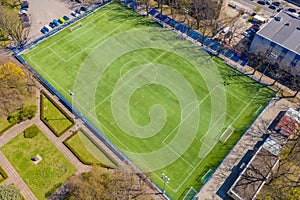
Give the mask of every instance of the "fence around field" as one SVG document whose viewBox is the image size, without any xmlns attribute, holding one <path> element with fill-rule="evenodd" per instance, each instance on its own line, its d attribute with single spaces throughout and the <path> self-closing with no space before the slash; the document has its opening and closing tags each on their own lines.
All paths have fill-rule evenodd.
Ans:
<svg viewBox="0 0 300 200">
<path fill-rule="evenodd" d="M 67 21 L 63 24 L 44 35 L 31 42 L 25 46 L 23 46 L 13 49 L 13 52 L 17 54 L 19 54 L 23 52 L 24 50 L 29 49 L 34 46 L 35 46 L 44 40 L 50 37 L 51 37 L 62 30 L 66 28 L 85 17 L 100 9 L 110 3 L 114 1 L 112 0 L 104 0 L 103 3 L 95 5 L 94 7 L 86 11 L 86 12 L 71 20 Z"/>
<path fill-rule="evenodd" d="M 241 61 L 240 66 L 244 66 L 248 63 L 248 59 L 243 55 L 238 56 L 239 52 L 232 50 L 227 47 L 222 45 L 210 38 L 206 37 L 194 30 L 188 27 L 183 24 L 176 21 L 170 17 L 166 15 L 161 15 L 157 10 L 153 9 L 148 12 L 152 16 L 152 20 L 159 25 L 164 28 L 169 26 L 172 27 L 173 31 L 182 37 L 182 39 L 188 40 L 196 45 L 198 41 L 203 44 L 200 48 L 210 54 L 218 57 L 223 60 L 223 62 L 232 68 L 236 69 L 244 74 L 244 71 L 240 69 L 235 65 L 227 61 L 225 61 L 225 57 L 237 63 Z M 199 194 L 215 173 L 227 158 L 232 152 L 235 147 L 240 141 L 244 135 L 250 128 L 257 119 L 266 109 L 276 94 L 276 91 L 273 96 L 267 103 L 259 113 L 257 113 L 256 117 L 253 121 L 248 127 L 242 136 L 231 149 L 227 155 L 223 160 L 210 175 L 200 189 L 195 195 L 192 199 L 196 199 Z M 129 5 L 135 2 L 132 0 L 117 0 L 126 7 L 130 6 L 131 9 L 137 12 L 136 8 Z M 261 84 L 263 84 L 249 75 L 245 75 Z"/>
<path fill-rule="evenodd" d="M 112 0 L 107 0 L 102 3 L 97 5 L 83 14 L 67 22 L 60 27 L 57 28 L 27 45 L 21 48 L 17 49 L 13 49 L 14 56 L 30 70 L 36 77 L 43 86 L 52 94 L 57 96 L 62 104 L 77 117 L 81 119 L 85 124 L 104 144 L 108 146 L 110 150 L 118 156 L 120 160 L 127 163 L 131 160 L 117 147 L 108 140 L 101 131 L 92 124 L 86 117 L 82 115 L 80 111 L 73 107 L 71 103 L 62 95 L 45 79 L 32 67 L 22 58 L 20 54 L 25 50 L 29 49 L 34 46 L 46 39 L 53 36 L 54 35 L 65 28 L 81 19 L 103 7 L 108 4 L 112 2 Z"/>
<path fill-rule="evenodd" d="M 93 125 L 93 123 L 88 120 L 80 111 L 73 107 L 71 103 L 62 95 L 41 75 L 30 65 L 25 61 L 21 55 L 26 50 L 33 48 L 41 42 L 51 37 L 60 31 L 68 27 L 74 23 L 100 9 L 113 1 L 114 0 L 107 0 L 100 4 L 97 5 L 83 14 L 67 22 L 61 26 L 55 29 L 39 38 L 25 46 L 18 48 L 12 49 L 14 56 L 30 70 L 35 76 L 40 83 L 52 94 L 58 97 L 60 102 L 70 111 L 78 118 L 79 118 L 83 121 L 85 126 L 112 151 L 120 160 L 124 162 L 133 164 L 129 158 L 117 147 L 112 143 L 109 140 L 98 128 Z M 149 178 L 151 185 L 155 187 L 157 190 L 162 191 L 160 187 Z M 138 171 L 142 173 L 142 170 L 138 166 L 134 165 Z M 166 199 L 172 199 L 166 194 L 167 193 L 163 194 Z"/>
<path fill-rule="evenodd" d="M 71 103 L 62 95 L 45 79 L 23 59 L 20 55 L 22 52 L 35 46 L 44 40 L 54 35 L 60 31 L 68 27 L 72 24 L 78 21 L 108 4 L 114 1 L 112 0 L 107 0 L 100 4 L 97 5 L 83 14 L 69 21 L 39 38 L 25 46 L 23 46 L 17 49 L 13 49 L 14 56 L 30 70 L 37 78 L 44 87 L 52 94 L 57 96 L 63 105 L 69 110 L 77 117 L 81 119 L 90 130 L 114 153 L 119 157 L 119 159 L 127 163 L 131 161 L 120 149 L 110 142 L 102 132 L 89 121 L 86 117 L 82 115 L 80 111 L 73 107 Z M 188 32 L 185 36 L 183 32 L 187 28 L 183 26 L 177 29 L 175 27 L 173 31 L 185 38 L 183 39 L 189 40 L 192 42 L 198 42 L 204 43 L 204 40 L 201 42 L 200 39 L 195 40 L 191 34 L 190 36 Z M 214 49 L 209 46 L 204 44 L 201 48 L 209 53 L 217 56 L 224 60 L 224 56 L 230 58 L 224 54 L 220 54 Z M 214 172 L 216 172 L 233 150 L 236 145 L 241 139 L 237 141 L 237 142 L 220 164 L 215 168 Z M 164 27 L 170 26 L 170 24 L 160 21 L 159 21 L 153 17 L 153 21 Z M 245 132 L 246 133 L 260 114 L 264 111 L 269 104 L 271 100 L 270 100 L 257 116 L 253 122 L 248 128 Z M 208 179 L 198 192 L 193 198 L 194 200 L 204 187 L 207 182 L 213 177 L 214 173 L 208 178 Z M 118 1 L 127 7 L 133 0 L 128 0 L 126 1 Z M 162 188 L 161 188 L 151 180 L 151 182 L 158 190 L 162 191 Z M 231 63 L 224 62 L 228 65 L 238 70 L 236 66 L 229 64 Z M 168 199 L 172 199 L 165 193 L 164 196 Z M 136 7 L 129 7 L 135 11 Z M 138 170 L 142 172 L 137 166 L 136 166 Z"/>
</svg>

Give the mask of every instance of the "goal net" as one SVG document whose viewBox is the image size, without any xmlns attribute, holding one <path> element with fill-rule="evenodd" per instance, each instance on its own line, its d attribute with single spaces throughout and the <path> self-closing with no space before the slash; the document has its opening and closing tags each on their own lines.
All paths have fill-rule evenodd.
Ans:
<svg viewBox="0 0 300 200">
<path fill-rule="evenodd" d="M 219 139 L 220 142 L 225 143 L 232 134 L 234 131 L 235 130 L 234 127 L 233 128 L 230 124 L 227 128 L 222 134 Z"/>
</svg>

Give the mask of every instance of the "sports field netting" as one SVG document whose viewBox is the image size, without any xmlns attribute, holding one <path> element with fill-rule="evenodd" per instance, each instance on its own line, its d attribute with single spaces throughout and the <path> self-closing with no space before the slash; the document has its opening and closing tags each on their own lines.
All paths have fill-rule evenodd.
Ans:
<svg viewBox="0 0 300 200">
<path fill-rule="evenodd" d="M 230 136 L 231 136 L 235 129 L 230 124 L 222 134 L 219 139 L 220 142 L 225 143 Z"/>
<path fill-rule="evenodd" d="M 197 191 L 192 187 L 191 187 L 186 194 L 183 199 L 184 200 L 192 200 L 195 196 L 197 193 Z"/>
<path fill-rule="evenodd" d="M 80 20 L 81 25 L 71 31 L 69 27 L 41 43 L 36 47 L 22 55 L 28 63 L 61 93 L 66 98 L 71 102 L 70 90 L 74 93 L 73 105 L 100 130 L 112 142 L 118 147 L 141 169 L 146 172 L 150 172 L 150 178 L 161 188 L 163 187 L 162 172 L 172 179 L 166 186 L 166 193 L 175 200 L 182 197 L 185 189 L 193 186 L 195 190 L 199 190 L 202 185 L 200 179 L 208 167 L 214 170 L 220 163 L 255 118 L 259 107 L 263 108 L 273 94 L 271 90 L 258 84 L 254 81 L 229 67 L 217 58 L 213 58 L 193 44 L 182 39 L 170 30 L 161 28 L 151 21 L 116 3 L 112 3 L 99 11 Z M 229 125 L 235 127 L 235 131 L 222 144 L 219 140 L 221 135 Z"/>
</svg>

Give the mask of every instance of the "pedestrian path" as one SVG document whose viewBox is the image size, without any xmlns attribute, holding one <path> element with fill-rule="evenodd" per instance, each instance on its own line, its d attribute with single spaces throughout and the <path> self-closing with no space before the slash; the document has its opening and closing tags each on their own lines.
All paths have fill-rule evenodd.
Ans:
<svg viewBox="0 0 300 200">
<path fill-rule="evenodd" d="M 6 158 L 0 150 L 0 164 L 7 174 L 9 178 L 2 184 L 10 185 L 8 184 L 13 184 L 20 189 L 21 192 L 26 200 L 35 200 L 37 199 L 35 196 L 14 168 Z"/>
</svg>

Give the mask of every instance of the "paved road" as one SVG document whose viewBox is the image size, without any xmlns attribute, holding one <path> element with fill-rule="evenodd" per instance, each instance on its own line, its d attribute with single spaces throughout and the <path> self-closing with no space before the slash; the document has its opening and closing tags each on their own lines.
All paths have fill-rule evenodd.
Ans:
<svg viewBox="0 0 300 200">
<path fill-rule="evenodd" d="M 247 0 L 230 0 L 233 2 L 237 3 L 242 6 L 242 7 L 246 9 L 247 8 L 248 8 L 247 10 L 254 12 L 253 9 L 257 7 L 257 6 L 261 6 L 261 10 L 260 12 L 265 14 L 263 15 L 271 16 L 275 14 L 273 13 L 277 13 L 276 10 L 274 11 L 268 8 L 268 5 L 261 5 L 257 3 L 257 0 L 256 1 L 254 0 L 255 1 Z"/>
</svg>

